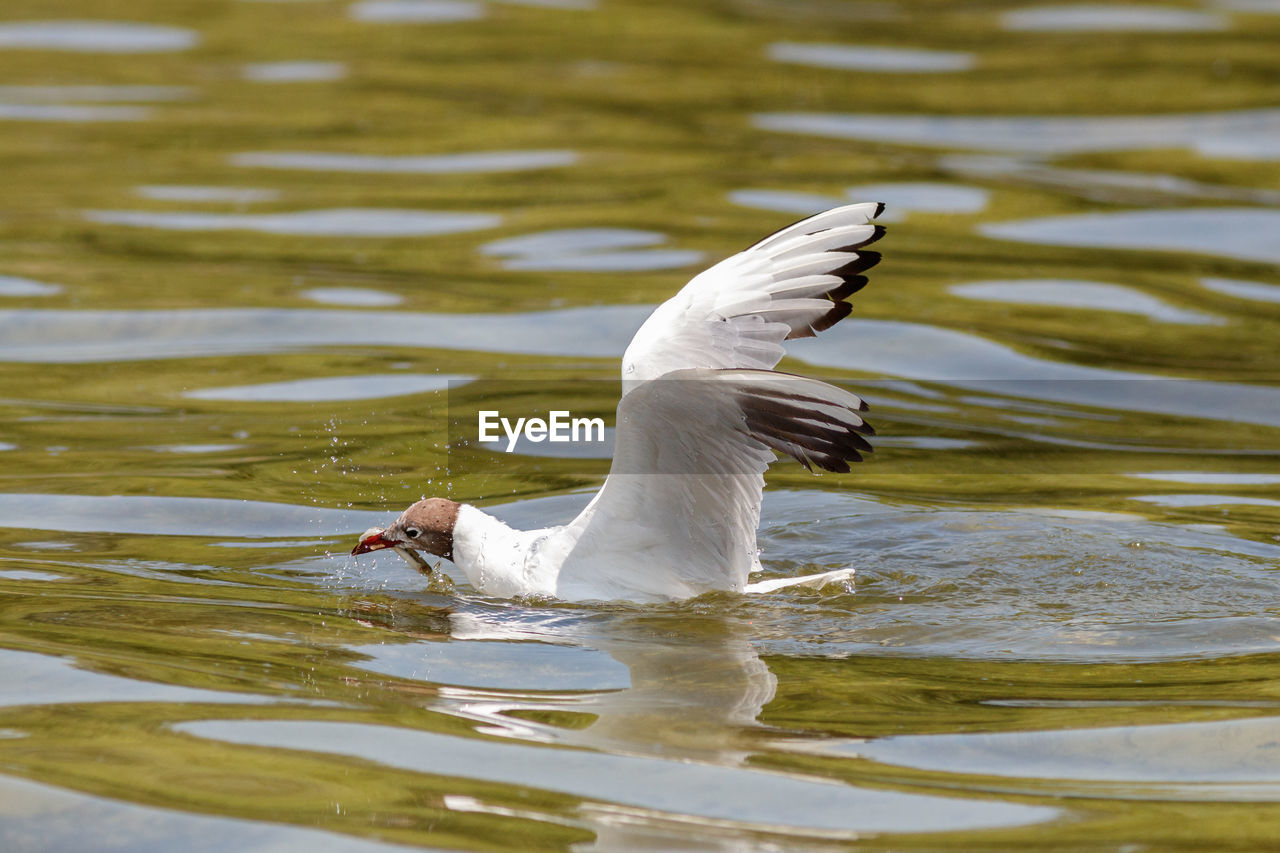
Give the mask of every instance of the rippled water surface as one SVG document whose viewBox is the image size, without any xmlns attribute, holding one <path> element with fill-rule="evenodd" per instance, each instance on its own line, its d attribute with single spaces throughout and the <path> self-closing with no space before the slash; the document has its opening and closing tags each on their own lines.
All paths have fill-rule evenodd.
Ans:
<svg viewBox="0 0 1280 853">
<path fill-rule="evenodd" d="M 1280 336 L 1280 6 L 1266 0 L 1176 4 L 534 0 L 135 0 L 127 4 L 9 0 L 0 14 L 0 424 L 0 849 L 131 850 L 1270 850 L 1280 827 Z M 786 461 L 770 472 L 760 536 L 765 579 L 855 567 L 852 584 L 643 607 L 487 599 L 450 568 L 430 583 L 394 557 L 347 558 L 355 536 L 426 493 L 449 494 L 527 527 L 569 519 L 584 505 L 609 467 L 600 450 L 519 442 L 514 453 L 449 448 L 449 421 L 488 407 L 514 412 L 561 394 L 612 429 L 619 355 L 648 312 L 702 267 L 796 218 L 852 199 L 888 202 L 883 257 L 846 322 L 792 347 L 785 367 L 852 387 L 871 402 L 878 451 L 850 474 L 815 477 Z"/>
</svg>

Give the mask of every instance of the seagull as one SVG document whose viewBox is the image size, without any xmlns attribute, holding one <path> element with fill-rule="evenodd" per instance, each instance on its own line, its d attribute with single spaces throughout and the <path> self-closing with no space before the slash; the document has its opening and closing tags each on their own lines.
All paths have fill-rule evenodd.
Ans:
<svg viewBox="0 0 1280 853">
<path fill-rule="evenodd" d="M 566 525 L 519 531 L 475 507 L 437 496 L 414 503 L 387 528 L 372 528 L 361 536 L 353 555 L 391 548 L 425 573 L 431 570 L 418 551 L 452 560 L 476 590 L 495 597 L 650 602 L 686 599 L 716 590 L 759 594 L 799 583 L 815 587 L 851 576 L 852 569 L 749 584 L 749 576 L 760 569 L 756 539 L 766 469 L 779 451 L 812 468 L 844 473 L 871 448 L 865 437 L 875 433 L 861 415 L 869 407 L 853 393 L 818 380 L 773 370 L 784 354 L 784 340 L 813 336 L 833 326 L 852 311 L 846 299 L 867 284 L 863 273 L 880 261 L 880 254 L 863 248 L 882 237 L 883 227 L 873 222 L 884 205 L 864 202 L 835 208 L 790 225 L 700 273 L 650 315 L 624 352 L 622 368 L 623 390 L 616 414 L 615 451 L 608 478 L 584 510 Z"/>
</svg>

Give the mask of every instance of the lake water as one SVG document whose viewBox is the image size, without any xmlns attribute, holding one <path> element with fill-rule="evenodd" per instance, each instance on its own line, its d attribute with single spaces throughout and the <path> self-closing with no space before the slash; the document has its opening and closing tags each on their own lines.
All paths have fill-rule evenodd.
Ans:
<svg viewBox="0 0 1280 853">
<path fill-rule="evenodd" d="M 1155 5 L 734 0 L 670 3 L 611 0 L 135 0 L 127 4 L 9 0 L 0 11 L 0 849 L 11 850 L 1171 850 L 1272 849 L 1280 836 L 1280 392 L 1280 5 L 1262 0 Z M 792 347 L 784 367 L 845 385 L 869 399 L 878 451 L 848 475 L 813 476 L 787 461 L 770 472 L 760 535 L 765 578 L 855 567 L 852 585 L 644 607 L 487 599 L 457 576 L 429 584 L 393 556 L 348 558 L 355 536 L 425 494 L 448 494 L 530 527 L 572 518 L 608 471 L 601 454 L 527 445 L 517 454 L 449 450 L 450 422 L 485 406 L 515 412 L 561 393 L 611 427 L 620 353 L 649 310 L 700 269 L 796 218 L 850 200 L 888 202 L 883 258 L 844 324 Z"/>
</svg>

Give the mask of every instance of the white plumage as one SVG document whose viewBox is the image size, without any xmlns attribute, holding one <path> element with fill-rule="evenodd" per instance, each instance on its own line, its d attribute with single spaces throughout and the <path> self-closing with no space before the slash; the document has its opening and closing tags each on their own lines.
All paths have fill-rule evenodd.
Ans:
<svg viewBox="0 0 1280 853">
<path fill-rule="evenodd" d="M 686 598 L 713 590 L 766 591 L 788 584 L 775 581 L 749 586 L 748 575 L 759 568 L 756 540 L 765 470 L 778 451 L 827 470 L 844 471 L 870 447 L 862 436 L 874 433 L 860 416 L 866 405 L 854 394 L 817 380 L 775 372 L 786 339 L 814 335 L 842 319 L 851 309 L 844 299 L 866 283 L 860 274 L 880 260 L 876 253 L 857 250 L 879 238 L 883 229 L 869 222 L 882 210 L 879 204 L 857 204 L 830 210 L 785 228 L 696 276 L 676 295 L 658 307 L 633 338 L 623 358 L 623 397 L 618 406 L 614 458 L 608 478 L 591 503 L 570 524 L 531 531 L 515 530 L 475 507 L 434 499 L 411 506 L 389 529 L 368 533 L 354 553 L 388 547 L 428 550 L 450 556 L 477 589 L 495 596 L 548 596 L 572 600 L 658 600 Z M 832 579 L 838 572 L 788 581 L 808 584 Z M 435 544 L 451 534 L 449 545 Z"/>
</svg>

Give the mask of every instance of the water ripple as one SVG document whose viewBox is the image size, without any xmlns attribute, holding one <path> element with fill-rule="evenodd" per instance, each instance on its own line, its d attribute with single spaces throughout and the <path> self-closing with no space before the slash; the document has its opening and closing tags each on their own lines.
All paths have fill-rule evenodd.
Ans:
<svg viewBox="0 0 1280 853">
<path fill-rule="evenodd" d="M 50 284 L 30 279 L 19 277 L 0 275 L 0 296 L 11 297 L 50 296 L 61 292 L 63 288 L 59 285 Z"/>
<path fill-rule="evenodd" d="M 279 200 L 280 194 L 277 190 L 244 187 L 201 186 L 191 185 L 142 185 L 134 188 L 135 194 L 143 198 L 160 201 L 226 203 L 245 204 Z"/>
<path fill-rule="evenodd" d="M 1136 478 L 1194 484 L 1231 485 L 1280 485 L 1280 474 L 1249 473 L 1224 471 L 1218 472 L 1192 471 L 1158 471 L 1134 473 L 1128 475 Z"/>
<path fill-rule="evenodd" d="M 272 697 L 194 688 L 136 680 L 78 669 L 70 659 L 0 648 L 0 664 L 7 675 L 0 682 L 0 707 L 99 702 L 128 702 L 231 703 L 263 704 L 275 701 Z"/>
<path fill-rule="evenodd" d="M 1021 31 L 1077 32 L 1110 31 L 1185 32 L 1221 31 L 1228 27 L 1228 20 L 1223 16 L 1203 11 L 1151 5 L 1118 4 L 1045 5 L 1013 10 L 1001 16 L 1001 24 L 1006 30 Z"/>
<path fill-rule="evenodd" d="M 1049 166 L 1032 158 L 1022 158 L 1004 155 L 971 155 L 953 154 L 940 157 L 938 163 L 945 169 L 969 176 L 978 176 L 988 179 L 1012 179 L 1021 183 L 1045 186 L 1091 199 L 1132 203 L 1152 194 L 1182 196 L 1201 202 L 1212 200 L 1280 205 L 1280 192 L 1263 188 L 1206 183 L 1168 174 L 1095 169 L 1074 169 Z M 1260 155 L 1265 147 L 1259 139 L 1254 147 Z"/>
<path fill-rule="evenodd" d="M 652 305 L 569 309 L 523 314 L 433 314 L 398 311 L 347 311 L 315 309 L 229 309 L 129 311 L 0 311 L 0 360 L 67 363 L 266 353 L 343 346 L 406 346 L 559 356 L 619 357 L 630 338 L 652 310 Z"/>
<path fill-rule="evenodd" d="M 982 225 L 978 230 L 987 237 L 1050 245 L 1193 252 L 1229 257 L 1241 260 L 1280 263 L 1280 211 L 1255 208 L 1190 208 L 1128 211 L 1057 216 Z"/>
<path fill-rule="evenodd" d="M 798 214 L 813 214 L 853 200 L 872 200 L 884 203 L 888 207 L 877 219 L 881 222 L 903 221 L 910 212 L 941 213 L 975 213 L 984 210 L 988 204 L 990 193 L 984 188 L 937 182 L 890 182 L 849 187 L 842 198 L 809 193 L 760 189 L 748 189 L 731 192 L 729 196 L 734 203 L 745 206 Z"/>
<path fill-rule="evenodd" d="M 1158 322 L 1220 325 L 1227 322 L 1222 318 L 1196 311 L 1178 308 L 1136 289 L 1113 284 L 1073 280 L 1029 280 L 1020 280 L 973 282 L 949 286 L 949 292 L 966 298 L 1019 304 L 1053 306 L 1110 311 L 1137 314 Z"/>
<path fill-rule="evenodd" d="M 359 307 L 387 307 L 401 304 L 404 300 L 399 294 L 365 288 L 334 288 L 313 288 L 303 291 L 299 295 L 312 301 L 323 304 Z"/>
<path fill-rule="evenodd" d="M 471 377 L 437 374 L 380 374 L 374 375 L 340 376 L 185 391 L 184 396 L 193 399 L 262 402 L 317 402 L 373 399 L 446 390 L 452 383 L 466 382 Z"/>
<path fill-rule="evenodd" d="M 860 370 L 912 379 L 936 381 L 997 394 L 1119 410 L 1228 420 L 1280 427 L 1280 388 L 1225 382 L 1179 379 L 1135 372 L 1071 364 L 1033 357 L 986 339 L 958 331 L 905 322 L 852 320 L 844 322 L 845 335 L 829 335 L 790 342 L 793 355 L 812 364 L 846 368 L 855 364 Z"/>
<path fill-rule="evenodd" d="M 0 493 L 0 527 L 29 530 L 239 538 L 313 537 L 317 535 L 344 535 L 387 521 L 387 513 L 292 505 L 260 501 L 150 496 L 102 496 Z"/>
<path fill-rule="evenodd" d="M 349 14 L 354 20 L 381 23 L 427 23 L 477 20 L 485 16 L 486 8 L 483 4 L 466 0 L 362 0 L 349 7 Z"/>
<path fill-rule="evenodd" d="M 245 152 L 232 155 L 229 160 L 235 166 L 298 170 L 366 173 L 409 174 L 461 174 L 531 170 L 569 166 L 577 162 L 579 156 L 572 150 L 514 150 L 431 155 L 398 156 L 331 152 Z"/>
<path fill-rule="evenodd" d="M 588 648 L 545 643 L 485 641 L 481 642 L 436 642 L 390 643 L 352 647 L 351 651 L 367 657 L 354 665 L 359 668 L 407 679 L 443 684 L 515 690 L 551 691 L 591 691 L 624 689 L 631 685 L 629 670 L 606 653 Z"/>
<path fill-rule="evenodd" d="M 50 104 L 0 103 L 0 120 L 69 122 L 116 122 L 137 121 L 149 118 L 153 112 L 148 107 L 128 106 L 91 106 L 71 104 Z"/>
<path fill-rule="evenodd" d="M 29 849 L 32 839 L 39 839 L 38 847 L 47 850 L 83 849 L 85 842 L 85 827 L 92 827 L 96 844 L 107 845 L 120 838 L 120 850 L 233 850 L 251 853 L 304 849 L 313 853 L 398 853 L 424 849 L 368 840 L 353 836 L 271 822 L 213 816 L 140 805 L 106 797 L 93 796 L 9 776 L 0 777 L 0 800 L 4 803 L 0 831 L 0 845 L 9 850 Z"/>
<path fill-rule="evenodd" d="M 760 539 L 767 577 L 783 577 L 807 566 L 809 571 L 857 566 L 856 593 L 816 610 L 811 602 L 763 601 L 749 612 L 761 654 L 854 654 L 1048 661 L 1148 661 L 1249 654 L 1276 651 L 1274 572 L 1280 545 L 1236 537 L 1213 525 L 1161 523 L 1135 514 L 1044 508 L 1002 510 L 884 502 L 856 495 L 798 491 L 766 491 Z M 1010 474 L 1009 484 L 1025 482 L 1024 476 Z"/>
<path fill-rule="evenodd" d="M 0 89 L 0 101 L 11 101 L 31 103 L 56 103 L 79 102 L 114 103 L 176 101 L 190 98 L 194 92 L 191 88 L 182 86 L 136 85 L 2 85 Z"/>
<path fill-rule="evenodd" d="M 0 311 L 0 361 L 70 363 L 265 353 L 342 346 L 398 346 L 617 359 L 653 306 L 602 306 L 507 315 L 418 313 L 399 311 L 345 311 L 316 309 L 215 309 L 180 311 L 69 311 L 47 310 Z M 989 393 L 1102 408 L 1280 426 L 1280 389 L 1239 383 L 1187 379 L 1065 363 L 1034 357 L 976 335 L 924 324 L 871 320 L 846 320 L 834 333 L 792 342 L 792 355 L 811 364 L 953 385 Z"/>
<path fill-rule="evenodd" d="M 324 82 L 344 79 L 348 73 L 346 63 L 326 61 L 279 61 L 248 64 L 242 67 L 241 73 L 245 80 L 269 83 Z"/>
<path fill-rule="evenodd" d="M 768 46 L 768 57 L 775 61 L 801 64 L 824 68 L 886 72 L 941 72 L 970 70 L 975 64 L 975 54 L 964 52 L 864 45 L 816 44 L 778 42 Z"/>
<path fill-rule="evenodd" d="M 1200 798 L 1249 801 L 1280 799 L 1280 716 L 1254 719 L 1048 731 L 902 736 L 852 744 L 836 751 L 850 752 L 885 763 L 946 772 L 1048 780 L 1149 783 L 1165 792 Z"/>
<path fill-rule="evenodd" d="M 182 28 L 130 22 L 79 20 L 0 22 L 0 49 L 24 49 L 108 53 L 145 53 L 187 50 L 199 43 L 197 32 Z"/>
<path fill-rule="evenodd" d="M 235 214 L 178 211 L 166 212 L 110 210 L 88 210 L 83 213 L 84 219 L 102 224 L 184 231 L 222 231 L 243 230 L 278 235 L 307 236 L 388 237 L 432 236 L 497 227 L 503 221 L 499 215 L 382 208 L 336 208 L 283 213 Z"/>
<path fill-rule="evenodd" d="M 512 270 L 601 272 L 658 270 L 684 267 L 702 261 L 704 253 L 691 250 L 641 248 L 661 244 L 667 237 L 659 232 L 616 228 L 578 228 L 547 231 L 494 241 L 482 247 L 483 254 L 503 258 L 503 267 Z"/>
<path fill-rule="evenodd" d="M 1280 109 L 1155 115 L 1074 117 L 1066 116 L 954 116 L 786 112 L 755 114 L 753 124 L 760 129 L 838 138 L 988 151 L 1054 154 L 1189 147 L 1209 156 L 1229 156 L 1244 159 L 1272 159 L 1280 155 Z"/>
<path fill-rule="evenodd" d="M 1243 299 L 1262 302 L 1280 303 L 1280 285 L 1212 277 L 1200 279 L 1202 284 L 1205 288 L 1215 292 Z"/>
<path fill-rule="evenodd" d="M 335 722 L 210 720 L 177 724 L 175 729 L 191 735 L 232 743 L 344 754 L 404 769 L 514 785 L 661 812 L 745 823 L 763 827 L 845 832 L 933 832 L 1037 823 L 1055 818 L 1061 813 L 1053 808 L 859 788 L 764 770 L 724 767 L 683 761 L 501 743 L 387 726 Z"/>
</svg>

